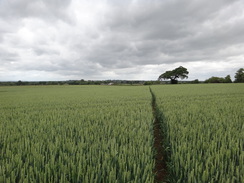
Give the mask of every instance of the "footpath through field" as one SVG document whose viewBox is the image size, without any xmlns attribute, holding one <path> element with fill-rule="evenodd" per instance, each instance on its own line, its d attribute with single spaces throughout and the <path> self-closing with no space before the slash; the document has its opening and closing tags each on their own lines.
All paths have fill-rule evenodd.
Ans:
<svg viewBox="0 0 244 183">
<path fill-rule="evenodd" d="M 166 155 L 163 148 L 163 141 L 164 137 L 163 136 L 161 124 L 159 115 L 159 111 L 157 108 L 156 99 L 155 95 L 151 89 L 150 87 L 150 92 L 152 96 L 152 107 L 154 118 L 154 129 L 153 127 L 154 133 L 154 148 L 156 152 L 155 157 L 155 167 L 154 171 L 155 175 L 155 182 L 157 183 L 162 182 L 166 182 L 168 174 L 167 173 L 166 159 Z"/>
</svg>

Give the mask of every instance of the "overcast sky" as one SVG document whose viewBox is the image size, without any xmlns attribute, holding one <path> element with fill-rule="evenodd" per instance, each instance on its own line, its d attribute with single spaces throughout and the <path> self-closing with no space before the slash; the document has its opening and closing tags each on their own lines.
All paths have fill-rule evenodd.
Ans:
<svg viewBox="0 0 244 183">
<path fill-rule="evenodd" d="M 244 65 L 244 0 L 216 0 L 212 1 L 200 0 L 0 0 L 0 81 L 15 81 L 68 80 L 72 79 L 99 80 L 111 79 L 142 80 L 156 80 L 161 73 L 182 66 L 189 70 L 189 80 L 197 79 L 204 80 L 212 76 L 224 77 L 229 74 L 234 79 L 235 72 Z"/>
</svg>

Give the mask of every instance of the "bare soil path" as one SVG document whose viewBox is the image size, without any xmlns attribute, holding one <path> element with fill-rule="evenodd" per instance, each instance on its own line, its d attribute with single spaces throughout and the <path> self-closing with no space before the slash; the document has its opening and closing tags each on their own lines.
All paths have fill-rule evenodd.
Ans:
<svg viewBox="0 0 244 183">
<path fill-rule="evenodd" d="M 154 148 L 156 152 L 155 157 L 155 167 L 154 171 L 155 175 L 155 183 L 159 183 L 168 182 L 167 179 L 167 171 L 166 160 L 162 143 L 164 138 L 163 137 L 162 131 L 160 123 L 160 120 L 158 119 L 157 112 L 156 99 L 151 89 L 150 90 L 150 91 L 152 95 L 152 107 L 154 118 Z"/>
</svg>

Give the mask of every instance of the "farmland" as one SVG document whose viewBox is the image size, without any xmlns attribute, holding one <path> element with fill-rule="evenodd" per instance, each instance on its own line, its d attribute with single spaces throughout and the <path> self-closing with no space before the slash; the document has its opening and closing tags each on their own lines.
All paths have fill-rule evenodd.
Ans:
<svg viewBox="0 0 244 183">
<path fill-rule="evenodd" d="M 0 87 L 0 182 L 150 182 L 154 182 L 155 155 L 153 126 L 154 120 L 151 103 L 152 97 L 148 86 L 21 86 L 17 87 Z M 150 87 L 156 98 L 157 116 L 160 120 L 163 137 L 162 142 L 168 164 L 168 174 L 170 182 L 241 182 L 244 178 L 244 151 L 243 147 L 244 129 L 243 117 L 244 89 L 244 84 L 209 84 L 183 85 L 162 85 Z"/>
<path fill-rule="evenodd" d="M 47 87 L 5 87 L 1 88 L 0 127 L 0 182 L 116 182 L 153 182 L 154 178 L 153 171 L 154 166 L 152 122 L 153 118 L 151 110 L 151 97 L 147 87 L 138 88 L 128 87 L 119 87 L 87 86 L 77 87 L 63 86 Z"/>
<path fill-rule="evenodd" d="M 221 182 L 225 183 L 230 182 L 243 182 L 244 178 L 244 115 L 244 85 L 229 85 L 221 84 L 211 85 L 194 85 L 194 87 L 187 85 L 171 85 L 166 87 L 156 86 L 151 87 L 157 98 L 157 104 L 161 114 L 159 114 L 162 120 L 162 128 L 167 140 L 165 140 L 165 147 L 168 152 L 169 166 L 169 170 L 171 174 L 172 182 Z"/>
</svg>

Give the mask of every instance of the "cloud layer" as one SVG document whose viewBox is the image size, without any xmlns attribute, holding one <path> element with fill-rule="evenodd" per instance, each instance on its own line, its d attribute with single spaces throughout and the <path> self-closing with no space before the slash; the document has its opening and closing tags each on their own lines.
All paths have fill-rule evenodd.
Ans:
<svg viewBox="0 0 244 183">
<path fill-rule="evenodd" d="M 100 0 L 60 0 L 0 0 L 0 80 L 57 80 L 80 79 L 124 79 L 155 80 L 162 73 L 181 65 L 189 69 L 189 79 L 198 79 L 203 80 L 213 76 L 225 77 L 229 73 L 232 77 L 239 68 L 244 66 L 244 0 L 218 0 L 211 2 L 200 0 L 195 1 L 187 0 L 164 1 L 156 0 L 128 0 L 124 1 Z"/>
</svg>

